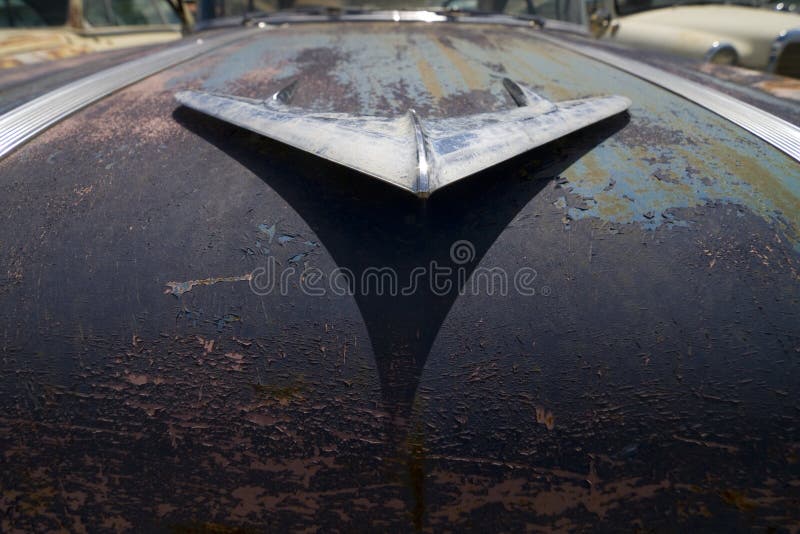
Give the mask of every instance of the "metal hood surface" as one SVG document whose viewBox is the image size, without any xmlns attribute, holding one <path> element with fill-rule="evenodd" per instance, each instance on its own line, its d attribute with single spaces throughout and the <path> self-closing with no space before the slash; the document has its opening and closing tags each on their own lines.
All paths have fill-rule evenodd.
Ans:
<svg viewBox="0 0 800 534">
<path fill-rule="evenodd" d="M 169 48 L 168 64 L 135 63 L 143 77 L 112 88 L 0 158 L 0 415 L 0 530 L 273 531 L 309 530 L 464 531 L 766 530 L 800 522 L 800 448 L 797 429 L 800 374 L 800 167 L 795 159 L 721 115 L 599 58 L 599 41 L 587 52 L 545 40 L 548 32 L 495 24 L 359 23 L 302 24 L 204 34 L 205 44 Z M 619 94 L 631 101 L 630 114 L 620 113 L 441 189 L 425 202 L 361 173 L 181 105 L 174 98 L 183 91 L 188 95 L 230 94 L 268 118 L 285 113 L 287 121 L 336 117 L 331 127 L 367 118 L 399 129 L 405 149 L 387 156 L 413 178 L 421 147 L 436 145 L 436 125 L 499 115 L 498 128 L 559 114 L 566 102 Z M 504 77 L 548 101 L 519 107 Z M 289 105 L 268 100 L 294 80 L 300 80 Z M 433 157 L 431 179 L 459 165 Z M 95 86 L 86 82 L 67 96 L 88 99 Z M 351 147 L 358 159 L 377 149 L 369 144 Z M 285 126 L 269 133 L 288 137 Z"/>
</svg>

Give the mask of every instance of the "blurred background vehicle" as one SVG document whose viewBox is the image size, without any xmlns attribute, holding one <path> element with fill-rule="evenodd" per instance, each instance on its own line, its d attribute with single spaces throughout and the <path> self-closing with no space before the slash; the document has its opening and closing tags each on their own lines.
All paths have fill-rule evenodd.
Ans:
<svg viewBox="0 0 800 534">
<path fill-rule="evenodd" d="M 0 3 L 0 69 L 78 55 L 90 52 L 138 46 L 176 40 L 191 28 L 193 21 L 191 10 L 182 0 L 5 0 Z"/>
<path fill-rule="evenodd" d="M 773 0 L 762 2 L 761 6 L 770 9 L 778 11 L 783 11 L 798 14 L 800 14 L 800 4 L 795 0 L 787 0 L 783 1 Z"/>
<path fill-rule="evenodd" d="M 633 47 L 660 50 L 687 57 L 702 58 L 709 63 L 741 66 L 793 77 L 800 77 L 800 19 L 787 12 L 754 9 L 754 5 L 725 2 L 689 2 L 669 0 L 600 0 L 592 9 L 588 27 L 593 35 L 614 40 Z"/>
</svg>

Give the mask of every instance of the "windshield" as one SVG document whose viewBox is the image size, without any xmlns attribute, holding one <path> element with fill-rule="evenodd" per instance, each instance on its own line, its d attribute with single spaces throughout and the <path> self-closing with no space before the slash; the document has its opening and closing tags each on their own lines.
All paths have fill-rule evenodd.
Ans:
<svg viewBox="0 0 800 534">
<path fill-rule="evenodd" d="M 174 24 L 180 24 L 178 16 L 168 4 L 162 0 L 83 0 L 84 19 L 93 27 L 116 26 Z"/>
<path fill-rule="evenodd" d="M 83 27 L 93 27 L 180 24 L 180 20 L 175 11 L 166 0 L 88 0 L 70 2 L 66 0 L 57 1 L 49 0 L 0 0 L 0 28 L 23 28 L 63 26 L 67 24 L 70 8 L 83 13 Z"/>
<path fill-rule="evenodd" d="M 43 0 L 3 0 L 0 4 L 0 27 L 27 27 L 58 26 L 66 24 L 68 11 L 68 4 L 66 0 L 61 1 Z"/>
</svg>

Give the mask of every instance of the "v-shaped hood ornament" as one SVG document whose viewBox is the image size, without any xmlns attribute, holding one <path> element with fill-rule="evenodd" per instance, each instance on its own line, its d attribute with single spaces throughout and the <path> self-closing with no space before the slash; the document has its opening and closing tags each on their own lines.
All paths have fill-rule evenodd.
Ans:
<svg viewBox="0 0 800 534">
<path fill-rule="evenodd" d="M 619 96 L 599 97 L 553 103 L 507 78 L 502 81 L 518 106 L 513 109 L 445 119 L 422 119 L 411 109 L 405 116 L 393 118 L 374 117 L 332 113 L 314 113 L 287 104 L 295 84 L 264 101 L 195 91 L 184 91 L 176 94 L 176 99 L 183 105 L 359 171 L 424 197 L 444 186 L 628 109 L 631 104 L 629 99 Z"/>
</svg>

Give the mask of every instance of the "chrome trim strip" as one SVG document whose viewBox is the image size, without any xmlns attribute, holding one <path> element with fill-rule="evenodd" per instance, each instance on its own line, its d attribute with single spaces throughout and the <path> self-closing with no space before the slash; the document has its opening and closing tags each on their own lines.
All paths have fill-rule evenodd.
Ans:
<svg viewBox="0 0 800 534">
<path fill-rule="evenodd" d="M 517 16 L 499 13 L 475 15 L 456 12 L 451 13 L 422 10 L 382 10 L 362 13 L 340 13 L 320 14 L 286 13 L 267 14 L 247 20 L 248 23 L 262 27 L 271 25 L 336 22 L 419 22 L 434 23 L 451 22 L 475 24 L 495 24 L 526 27 L 542 26 L 547 20 L 534 16 Z"/>
<path fill-rule="evenodd" d="M 357 22 L 451 22 L 475 24 L 494 24 L 525 27 L 540 27 L 585 35 L 590 35 L 585 25 L 543 17 L 538 15 L 512 14 L 501 13 L 473 15 L 467 13 L 421 10 L 381 10 L 361 13 L 343 13 L 317 14 L 284 12 L 280 13 L 263 13 L 251 15 L 200 20 L 195 24 L 195 30 L 240 26 L 244 25 L 264 27 L 270 25 L 277 25 L 297 23 Z"/>
<path fill-rule="evenodd" d="M 76 31 L 77 34 L 86 37 L 101 37 L 148 33 L 161 33 L 168 32 L 177 33 L 181 31 L 182 27 L 180 23 L 175 24 L 168 24 L 148 25 L 144 27 L 131 25 L 126 26 L 106 27 L 92 27 L 82 28 Z"/>
<path fill-rule="evenodd" d="M 800 127 L 730 96 L 695 82 L 685 79 L 649 65 L 589 46 L 570 43 L 556 37 L 539 32 L 537 36 L 548 42 L 604 63 L 654 84 L 697 104 L 734 123 L 800 162 Z"/>
<path fill-rule="evenodd" d="M 252 30 L 206 40 L 198 39 L 190 43 L 171 48 L 112 67 L 66 85 L 43 95 L 0 116 L 0 160 L 14 149 L 69 115 L 114 92 L 167 68 L 194 58 L 201 54 L 250 36 L 259 30 Z"/>
<path fill-rule="evenodd" d="M 409 114 L 411 119 L 414 132 L 417 156 L 417 176 L 416 189 L 414 192 L 424 199 L 429 195 L 430 188 L 429 169 L 425 139 L 421 124 L 415 109 L 410 109 Z"/>
</svg>

